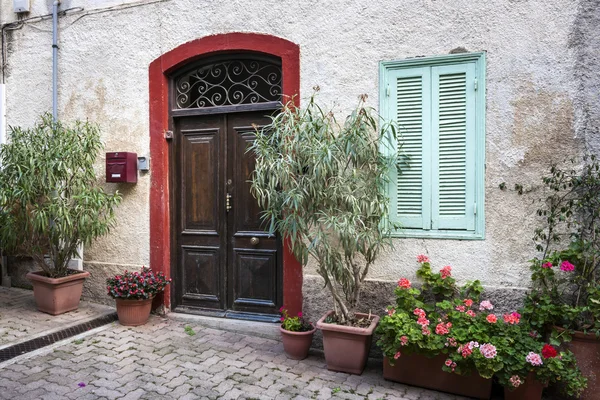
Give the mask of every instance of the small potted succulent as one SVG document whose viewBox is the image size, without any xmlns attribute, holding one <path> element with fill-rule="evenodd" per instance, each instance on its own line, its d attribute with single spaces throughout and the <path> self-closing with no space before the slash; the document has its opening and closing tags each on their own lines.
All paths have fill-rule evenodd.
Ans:
<svg viewBox="0 0 600 400">
<path fill-rule="evenodd" d="M 302 312 L 299 312 L 297 316 L 293 317 L 289 315 L 287 310 L 282 307 L 280 311 L 282 315 L 281 320 L 280 332 L 281 332 L 284 349 L 289 358 L 297 360 L 301 360 L 307 357 L 309 350 L 311 346 L 314 333 L 316 329 L 313 325 L 304 319 Z"/>
<path fill-rule="evenodd" d="M 165 288 L 172 280 L 166 278 L 162 272 L 154 273 L 150 268 L 143 266 L 140 272 L 134 272 L 126 271 L 122 274 L 107 279 L 107 294 L 116 300 L 116 305 L 119 321 L 122 325 L 131 326 L 136 326 L 145 324 L 149 317 L 151 311 L 152 301 L 157 294 L 163 292 Z"/>
</svg>

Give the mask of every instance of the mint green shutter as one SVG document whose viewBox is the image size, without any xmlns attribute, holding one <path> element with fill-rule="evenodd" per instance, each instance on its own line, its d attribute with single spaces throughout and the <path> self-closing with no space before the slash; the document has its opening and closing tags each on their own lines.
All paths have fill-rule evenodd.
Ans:
<svg viewBox="0 0 600 400">
<path fill-rule="evenodd" d="M 432 177 L 432 228 L 444 230 L 475 230 L 475 134 L 475 89 L 475 63 L 464 63 L 456 65 L 438 66 L 431 68 L 432 89 L 432 158 L 433 162 Z"/>
<path fill-rule="evenodd" d="M 402 228 L 429 229 L 431 216 L 429 204 L 430 200 L 431 175 L 430 171 L 431 159 L 431 152 L 428 148 L 429 142 L 423 139 L 428 137 L 431 128 L 430 101 L 430 76 L 431 72 L 430 67 L 395 70 L 389 72 L 388 83 L 390 89 L 389 117 L 395 119 L 398 125 L 400 147 L 399 152 L 399 165 L 401 169 L 399 175 L 396 170 L 392 173 L 390 194 L 392 218 L 401 224 Z"/>
</svg>

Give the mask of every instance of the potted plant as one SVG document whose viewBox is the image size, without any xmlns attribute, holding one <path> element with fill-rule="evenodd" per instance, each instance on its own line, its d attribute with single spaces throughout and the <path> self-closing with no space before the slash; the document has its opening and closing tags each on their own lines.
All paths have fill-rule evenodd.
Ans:
<svg viewBox="0 0 600 400">
<path fill-rule="evenodd" d="M 600 165 L 594 156 L 584 158 L 583 166 L 573 160 L 571 168 L 552 166 L 550 175 L 543 178 L 544 186 L 549 193 L 538 212 L 545 224 L 536 231 L 537 250 L 542 253 L 541 257 L 533 259 L 531 264 L 533 287 L 525 300 L 524 317 L 542 333 L 554 327 L 550 342 L 555 345 L 568 341 L 567 347 L 575 354 L 583 374 L 588 378 L 588 388 L 582 395 L 582 399 L 600 399 L 600 222 Z"/>
<path fill-rule="evenodd" d="M 551 345 L 540 340 L 541 336 L 533 331 L 526 332 L 531 328 L 527 324 L 513 325 L 510 334 L 504 337 L 506 345 L 499 348 L 498 357 L 502 360 L 504 367 L 496 373 L 499 383 L 504 386 L 505 400 L 531 400 L 542 399 L 542 390 L 550 384 L 558 384 L 563 393 L 570 397 L 578 397 L 586 387 L 586 380 L 578 369 L 575 357 L 570 351 L 559 351 Z"/>
<path fill-rule="evenodd" d="M 32 282 L 36 303 L 39 310 L 54 315 L 73 310 L 78 307 L 84 280 L 90 273 L 68 269 L 69 260 L 78 255 L 77 248 L 82 245 L 88 245 L 96 238 L 107 234 L 114 221 L 114 209 L 122 199 L 119 194 L 107 194 L 97 183 L 93 165 L 102 146 L 98 127 L 87 122 L 77 122 L 70 126 L 53 120 L 47 113 L 32 129 L 11 128 L 9 141 L 0 148 L 1 171 L 0 176 L 0 241 L 4 249 L 15 255 L 31 257 L 40 271 L 27 274 L 27 278 Z"/>
<path fill-rule="evenodd" d="M 155 273 L 149 268 L 144 266 L 140 272 L 134 272 L 126 271 L 122 274 L 107 279 L 107 294 L 116 300 L 116 305 L 118 318 L 121 325 L 130 326 L 137 326 L 145 324 L 149 317 L 151 311 L 152 301 L 157 294 L 163 292 L 165 288 L 172 280 L 166 278 L 163 272 Z"/>
<path fill-rule="evenodd" d="M 389 168 L 395 168 L 394 158 L 382 155 L 381 149 L 388 143 L 383 138 L 395 134 L 394 126 L 385 124 L 379 127 L 373 109 L 364 106 L 365 96 L 340 127 L 331 112 L 326 112 L 316 104 L 314 94 L 303 109 L 289 103 L 274 117 L 268 127 L 256 133 L 256 139 L 250 149 L 256 153 L 256 164 L 252 184 L 252 192 L 264 210 L 263 218 L 269 225 L 269 232 L 278 232 L 289 242 L 296 257 L 305 265 L 310 256 L 317 262 L 317 270 L 333 299 L 332 309 L 318 321 L 317 326 L 323 332 L 324 350 L 328 369 L 360 374 L 364 368 L 370 347 L 373 332 L 379 319 L 377 315 L 359 312 L 361 288 L 370 268 L 382 249 L 391 244 L 388 226 L 388 199 L 382 189 L 387 181 Z"/>
<path fill-rule="evenodd" d="M 384 354 L 384 378 L 389 380 L 481 399 L 486 399 L 490 397 L 493 373 L 502 368 L 500 361 L 486 358 L 487 362 L 469 370 L 450 360 L 449 355 L 470 347 L 471 342 L 478 341 L 490 347 L 492 341 L 489 323 L 486 319 L 486 312 L 493 307 L 489 301 L 478 302 L 483 289 L 479 281 L 469 282 L 459 288 L 451 274 L 451 266 L 445 266 L 437 273 L 432 272 L 429 257 L 420 254 L 416 260 L 421 264 L 416 274 L 423 282 L 420 289 L 412 286 L 411 282 L 405 278 L 400 279 L 395 290 L 397 304 L 387 307 L 387 314 L 382 317 L 376 332 L 380 335 L 378 343 Z M 443 371 L 445 364 L 450 368 L 450 373 Z"/>
<path fill-rule="evenodd" d="M 301 311 L 297 316 L 292 317 L 288 314 L 287 310 L 282 307 L 280 311 L 282 315 L 281 320 L 282 322 L 280 328 L 284 350 L 290 359 L 301 360 L 307 357 L 312 341 L 313 335 L 316 329 L 313 325 L 305 320 Z"/>
</svg>

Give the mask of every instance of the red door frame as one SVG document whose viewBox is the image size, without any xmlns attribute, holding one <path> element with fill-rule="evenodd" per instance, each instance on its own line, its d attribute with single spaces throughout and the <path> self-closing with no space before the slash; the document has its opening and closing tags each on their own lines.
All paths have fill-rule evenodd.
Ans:
<svg viewBox="0 0 600 400">
<path fill-rule="evenodd" d="M 149 111 L 150 133 L 150 157 L 152 161 L 150 197 L 150 265 L 154 271 L 161 271 L 169 278 L 171 274 L 171 229 L 169 197 L 169 144 L 165 137 L 165 131 L 169 129 L 169 73 L 199 58 L 221 52 L 236 51 L 252 51 L 265 53 L 279 57 L 282 63 L 282 90 L 284 98 L 297 100 L 299 95 L 300 73 L 300 55 L 298 45 L 284 39 L 273 36 L 253 33 L 229 33 L 209 36 L 185 43 L 155 59 L 149 66 Z M 283 268 L 283 296 L 284 306 L 293 315 L 302 310 L 302 266 L 291 253 L 288 241 L 284 241 Z M 171 305 L 171 296 L 169 286 L 160 301 L 168 309 Z"/>
</svg>

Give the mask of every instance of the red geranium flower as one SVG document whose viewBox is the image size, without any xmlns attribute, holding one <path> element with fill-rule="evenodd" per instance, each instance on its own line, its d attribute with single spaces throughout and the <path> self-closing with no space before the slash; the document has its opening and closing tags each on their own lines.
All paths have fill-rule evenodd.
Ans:
<svg viewBox="0 0 600 400">
<path fill-rule="evenodd" d="M 558 354 L 555 348 L 552 346 L 548 344 L 545 344 L 543 347 L 542 351 L 542 355 L 544 359 L 557 357 Z"/>
</svg>

